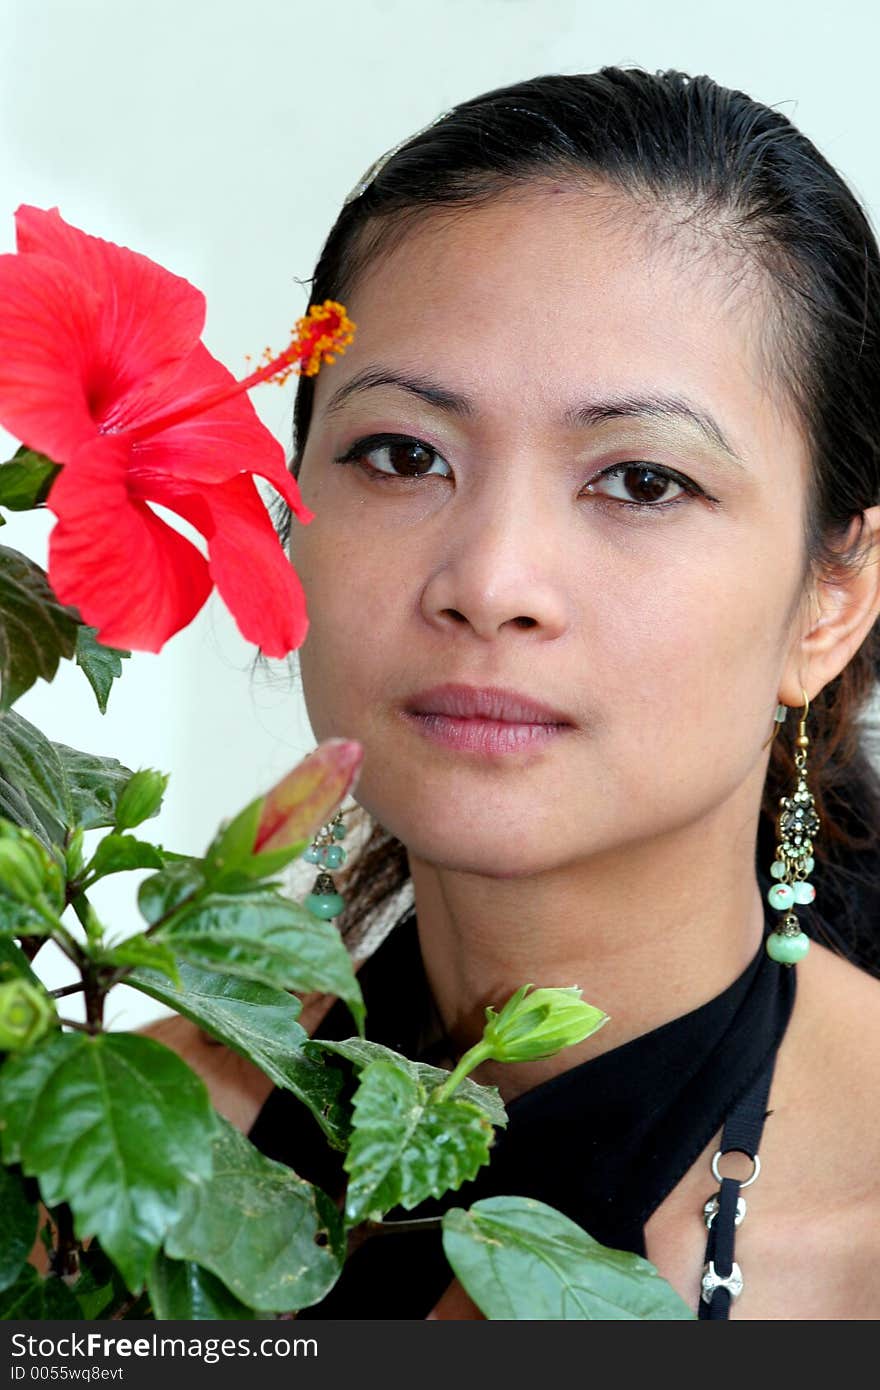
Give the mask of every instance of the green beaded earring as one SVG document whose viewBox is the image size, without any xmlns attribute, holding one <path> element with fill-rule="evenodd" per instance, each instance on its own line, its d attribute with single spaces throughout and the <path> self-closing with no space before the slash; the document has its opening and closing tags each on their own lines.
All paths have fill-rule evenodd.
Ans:
<svg viewBox="0 0 880 1390">
<path fill-rule="evenodd" d="M 312 890 L 305 899 L 303 905 L 315 915 L 327 920 L 340 914 L 345 904 L 328 869 L 338 869 L 345 862 L 346 852 L 341 846 L 332 842 L 344 838 L 347 833 L 340 810 L 332 820 L 319 830 L 310 846 L 306 849 L 302 857 L 308 862 L 325 866 L 317 875 Z"/>
<path fill-rule="evenodd" d="M 777 828 L 778 839 L 776 858 L 769 871 L 776 881 L 767 894 L 771 906 L 784 915 L 766 941 L 766 950 L 773 960 L 789 966 L 806 957 L 811 942 L 801 928 L 793 906 L 813 903 L 816 895 L 815 888 L 806 878 L 814 869 L 813 838 L 819 831 L 820 823 L 814 800 L 806 781 L 807 750 L 810 742 L 805 730 L 809 700 L 803 688 L 804 706 L 795 743 L 796 787 L 791 797 L 781 797 Z M 787 711 L 785 705 L 778 705 L 776 714 L 777 730 Z"/>
</svg>

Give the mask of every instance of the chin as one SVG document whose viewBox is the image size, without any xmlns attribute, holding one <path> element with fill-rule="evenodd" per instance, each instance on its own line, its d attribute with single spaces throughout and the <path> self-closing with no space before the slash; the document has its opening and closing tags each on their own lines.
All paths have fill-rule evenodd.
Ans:
<svg viewBox="0 0 880 1390">
<path fill-rule="evenodd" d="M 427 819 L 420 817 L 416 820 L 403 816 L 382 817 L 371 810 L 371 814 L 404 844 L 410 857 L 445 871 L 474 875 L 500 881 L 511 881 L 535 876 L 555 868 L 546 861 L 546 839 L 543 847 L 535 842 L 534 832 L 529 834 L 529 842 L 522 850 L 513 843 L 503 827 L 492 831 L 484 824 L 475 831 L 467 829 L 461 820 L 445 833 L 436 824 Z"/>
</svg>

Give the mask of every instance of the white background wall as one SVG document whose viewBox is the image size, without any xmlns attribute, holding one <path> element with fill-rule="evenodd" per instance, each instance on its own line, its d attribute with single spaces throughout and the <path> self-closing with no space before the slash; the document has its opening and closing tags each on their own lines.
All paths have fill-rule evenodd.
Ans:
<svg viewBox="0 0 880 1390">
<path fill-rule="evenodd" d="M 736 5 L 632 0 L 336 0 L 322 5 L 299 0 L 88 0 L 0 0 L 0 251 L 14 250 L 13 212 L 20 202 L 59 207 L 65 219 L 92 233 L 130 245 L 190 279 L 208 296 L 207 345 L 233 372 L 244 374 L 244 354 L 285 344 L 289 327 L 308 305 L 306 279 L 345 194 L 376 156 L 454 103 L 497 86 L 545 73 L 589 71 L 611 62 L 706 73 L 787 113 L 851 183 L 872 216 L 880 198 L 875 100 L 880 6 L 848 0 L 830 7 L 815 0 L 740 0 Z M 253 652 L 214 597 L 191 626 L 171 640 L 160 655 L 134 654 L 102 718 L 82 673 L 66 665 L 51 687 L 41 682 L 16 707 L 53 739 L 173 774 L 162 815 L 142 828 L 151 839 L 182 852 L 201 852 L 221 818 L 232 814 L 315 746 L 297 688 L 278 661 L 271 680 L 250 677 Z M 107 880 L 94 894 L 99 911 L 121 931 L 137 929 L 133 890 L 143 873 Z M 44 563 L 52 514 L 11 517 L 0 538 Z M 251 397 L 263 420 L 286 444 L 292 431 L 293 380 L 282 390 L 265 385 Z M 124 988 L 114 993 L 108 1016 L 115 1027 L 133 1027 L 163 1010 Z M 38 959 L 52 985 L 66 981 L 65 964 L 45 952 Z"/>
</svg>

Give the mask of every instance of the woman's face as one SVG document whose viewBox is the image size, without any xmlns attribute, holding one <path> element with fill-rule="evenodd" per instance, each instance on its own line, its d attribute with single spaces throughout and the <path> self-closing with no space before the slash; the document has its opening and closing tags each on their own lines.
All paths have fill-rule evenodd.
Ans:
<svg viewBox="0 0 880 1390">
<path fill-rule="evenodd" d="M 549 186 L 452 216 L 434 215 L 366 270 L 346 305 L 357 326 L 353 346 L 317 379 L 314 414 L 298 481 L 315 521 L 293 527 L 290 555 L 305 587 L 310 627 L 300 654 L 305 700 L 315 737 L 355 737 L 365 748 L 357 799 L 416 855 L 438 865 L 500 877 L 535 873 L 687 828 L 717 813 L 742 835 L 744 803 L 757 815 L 779 682 L 791 670 L 801 594 L 806 447 L 775 395 L 759 356 L 761 302 L 753 285 L 736 288 L 735 267 L 650 237 L 634 206 L 619 196 Z M 553 707 L 570 726 L 510 753 L 478 751 L 429 739 L 426 721 L 406 712 L 417 692 L 448 682 L 509 688 Z"/>
</svg>

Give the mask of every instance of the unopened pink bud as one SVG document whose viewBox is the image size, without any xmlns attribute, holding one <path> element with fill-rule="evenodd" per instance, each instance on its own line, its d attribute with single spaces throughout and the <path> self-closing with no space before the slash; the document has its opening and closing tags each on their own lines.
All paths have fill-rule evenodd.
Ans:
<svg viewBox="0 0 880 1390">
<path fill-rule="evenodd" d="M 299 842 L 309 840 L 331 817 L 339 805 L 356 784 L 363 758 L 363 746 L 358 741 L 331 737 L 321 743 L 267 793 L 262 807 L 253 849 L 253 854 L 284 848 Z"/>
</svg>

